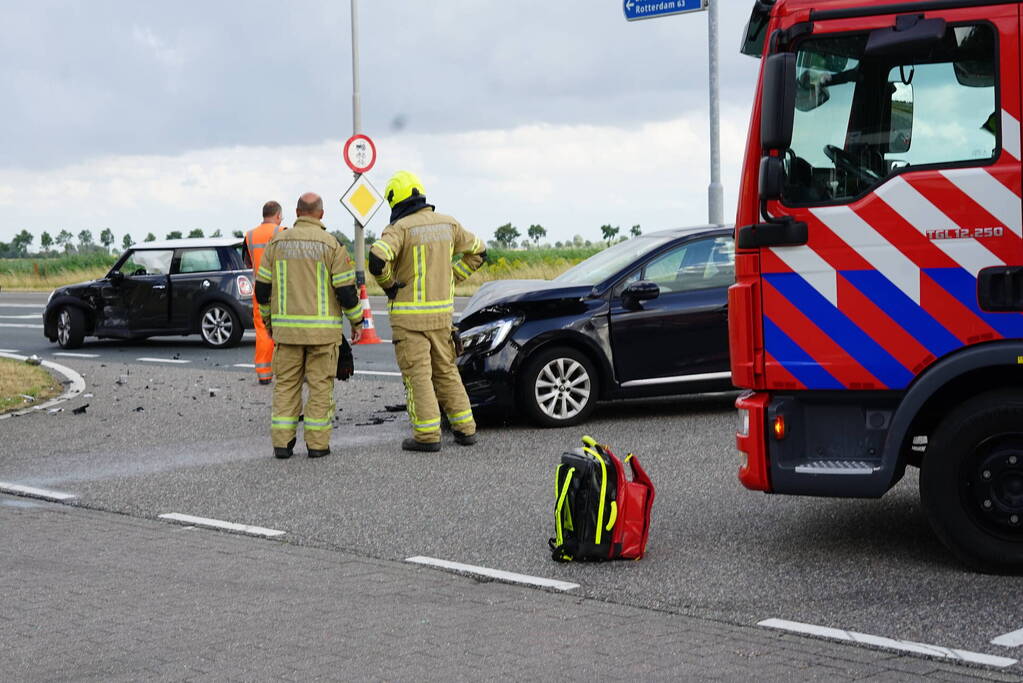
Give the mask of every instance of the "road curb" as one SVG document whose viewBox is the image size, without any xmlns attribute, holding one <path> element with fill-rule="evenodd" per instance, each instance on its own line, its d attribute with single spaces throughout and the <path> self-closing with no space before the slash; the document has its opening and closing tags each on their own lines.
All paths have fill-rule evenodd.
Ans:
<svg viewBox="0 0 1023 683">
<path fill-rule="evenodd" d="M 41 360 L 40 365 L 66 378 L 70 383 L 67 389 L 60 395 L 41 404 L 24 409 L 14 411 L 0 415 L 0 420 L 27 414 L 48 408 L 76 397 L 82 394 L 86 387 L 84 378 L 74 370 L 66 366 L 51 361 Z M 19 361 L 25 361 L 29 357 L 18 354 L 0 353 L 0 358 L 6 358 Z"/>
</svg>

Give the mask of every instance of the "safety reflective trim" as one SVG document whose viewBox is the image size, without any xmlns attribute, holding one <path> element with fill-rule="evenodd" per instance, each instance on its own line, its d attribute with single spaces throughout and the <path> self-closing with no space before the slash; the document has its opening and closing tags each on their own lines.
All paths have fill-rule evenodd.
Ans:
<svg viewBox="0 0 1023 683">
<path fill-rule="evenodd" d="M 278 315 L 285 315 L 287 310 L 286 301 L 287 259 L 281 259 L 276 262 L 277 285 Z"/>
<path fill-rule="evenodd" d="M 386 242 L 382 240 L 377 240 L 372 246 L 371 248 L 378 248 L 384 253 L 386 261 L 390 261 L 395 259 L 395 254 L 393 250 L 390 245 Z"/>
<path fill-rule="evenodd" d="M 453 266 L 453 270 L 460 275 L 462 279 L 466 279 L 471 276 L 472 272 L 464 262 L 458 262 Z"/>
<path fill-rule="evenodd" d="M 300 321 L 305 322 L 314 321 L 335 321 L 340 322 L 342 318 L 340 315 L 326 315 L 322 316 L 316 315 L 304 315 L 292 314 L 292 315 L 277 317 L 272 315 L 272 319 L 275 324 L 278 320 L 289 321 Z"/>
<path fill-rule="evenodd" d="M 417 302 L 421 302 L 425 301 L 425 273 L 426 269 L 425 260 L 425 245 L 418 245 L 413 247 L 413 301 Z"/>
<path fill-rule="evenodd" d="M 407 409 L 410 419 L 413 423 L 417 420 L 415 409 L 414 391 L 409 377 L 403 375 L 403 380 L 406 390 L 406 401 Z"/>
<path fill-rule="evenodd" d="M 406 302 L 391 302 L 391 312 L 394 314 L 424 314 L 454 312 L 454 304 L 453 300 L 444 301 L 416 303 Z"/>
<path fill-rule="evenodd" d="M 353 269 L 333 275 L 331 279 L 332 284 L 335 288 L 349 282 L 353 282 L 355 279 L 355 270 Z"/>
<path fill-rule="evenodd" d="M 470 409 L 453 415 L 449 414 L 447 419 L 451 425 L 458 424 L 472 420 L 473 418 L 472 410 Z"/>
<path fill-rule="evenodd" d="M 440 430 L 440 418 L 427 422 L 413 423 L 413 427 L 416 432 L 427 433 L 438 431 Z"/>
<path fill-rule="evenodd" d="M 298 417 L 293 417 L 271 416 L 271 424 L 272 428 L 285 428 L 296 427 L 298 423 Z"/>
<path fill-rule="evenodd" d="M 292 328 L 315 329 L 340 329 L 344 326 L 340 318 L 339 319 L 328 321 L 308 322 L 280 321 L 274 320 L 272 324 L 273 328 Z"/>
<path fill-rule="evenodd" d="M 304 427 L 306 431 L 312 431 L 329 429 L 331 426 L 331 422 L 329 418 L 325 420 L 314 420 L 306 418 L 304 422 Z"/>
<path fill-rule="evenodd" d="M 324 317 L 327 313 L 327 301 L 326 292 L 327 290 L 325 277 L 326 273 L 326 266 L 321 262 L 316 263 L 317 291 L 317 313 L 319 317 Z"/>
<path fill-rule="evenodd" d="M 344 311 L 345 317 L 354 325 L 362 324 L 363 318 L 363 309 L 361 303 L 352 308 L 346 309 Z"/>
<path fill-rule="evenodd" d="M 272 276 L 273 274 L 271 270 L 261 265 L 257 271 L 257 278 L 262 279 L 268 281 L 272 280 Z"/>
<path fill-rule="evenodd" d="M 471 249 L 471 253 L 475 254 L 479 254 L 482 250 L 482 244 L 481 240 L 477 237 L 474 241 Z"/>
<path fill-rule="evenodd" d="M 273 236 L 275 236 L 281 231 L 284 229 L 279 223 L 278 225 L 276 225 L 273 231 Z"/>
</svg>

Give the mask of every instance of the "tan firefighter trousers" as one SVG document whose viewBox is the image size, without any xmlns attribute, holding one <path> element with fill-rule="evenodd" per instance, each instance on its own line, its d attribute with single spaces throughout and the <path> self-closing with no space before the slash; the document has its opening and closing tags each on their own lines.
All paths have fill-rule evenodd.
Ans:
<svg viewBox="0 0 1023 683">
<path fill-rule="evenodd" d="M 440 442 L 441 432 L 440 408 L 444 409 L 452 429 L 467 434 L 475 434 L 476 426 L 469 401 L 455 362 L 455 354 L 450 327 L 439 329 L 420 331 L 392 327 L 392 337 L 398 366 L 401 371 L 406 393 L 407 408 L 415 440 L 426 443 Z"/>
<path fill-rule="evenodd" d="M 319 345 L 301 345 L 277 343 L 274 348 L 273 363 L 273 372 L 275 376 L 271 422 L 272 443 L 274 447 L 285 447 L 295 437 L 300 415 L 304 415 L 304 436 L 307 447 L 318 451 L 329 448 L 332 422 L 335 411 L 333 388 L 337 368 L 338 344 L 334 343 Z M 309 389 L 308 396 L 304 409 L 302 403 L 303 378 L 307 381 Z"/>
</svg>

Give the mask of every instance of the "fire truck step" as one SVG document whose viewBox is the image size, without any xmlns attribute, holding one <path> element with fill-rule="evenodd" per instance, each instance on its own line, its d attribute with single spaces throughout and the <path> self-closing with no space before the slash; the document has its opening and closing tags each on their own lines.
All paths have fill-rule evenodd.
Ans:
<svg viewBox="0 0 1023 683">
<path fill-rule="evenodd" d="M 870 462 L 864 461 L 840 460 L 819 460 L 795 467 L 796 472 L 802 474 L 853 475 L 872 475 L 876 469 Z"/>
</svg>

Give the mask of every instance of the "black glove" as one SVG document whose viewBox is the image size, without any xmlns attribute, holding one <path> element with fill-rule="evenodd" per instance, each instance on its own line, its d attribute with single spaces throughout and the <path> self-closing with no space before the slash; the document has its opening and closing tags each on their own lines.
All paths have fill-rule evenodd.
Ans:
<svg viewBox="0 0 1023 683">
<path fill-rule="evenodd" d="M 346 338 L 342 337 L 342 341 L 339 350 L 336 376 L 338 380 L 346 381 L 351 378 L 354 373 L 354 359 L 351 346 Z"/>
<path fill-rule="evenodd" d="M 390 288 L 382 288 L 388 299 L 392 300 L 397 296 L 398 290 L 406 286 L 406 283 L 396 281 Z"/>
</svg>

